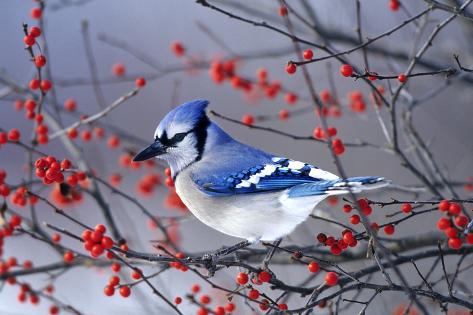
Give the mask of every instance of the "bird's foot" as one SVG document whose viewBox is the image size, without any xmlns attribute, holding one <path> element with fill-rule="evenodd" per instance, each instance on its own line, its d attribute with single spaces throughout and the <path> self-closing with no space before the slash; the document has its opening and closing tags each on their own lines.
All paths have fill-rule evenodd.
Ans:
<svg viewBox="0 0 473 315">
<path fill-rule="evenodd" d="M 214 276 L 216 271 L 217 271 L 217 266 L 218 256 L 213 253 L 209 253 L 202 256 L 202 260 L 204 264 L 204 267 L 207 269 L 208 273 L 207 277 L 209 278 Z"/>
<path fill-rule="evenodd" d="M 252 244 L 252 243 L 246 240 L 242 242 L 241 242 L 229 247 L 225 247 L 212 253 L 209 253 L 202 256 L 202 260 L 206 269 L 207 269 L 209 273 L 209 277 L 212 277 L 217 269 L 217 266 L 219 258 L 229 255 L 243 248 L 247 247 Z"/>
</svg>

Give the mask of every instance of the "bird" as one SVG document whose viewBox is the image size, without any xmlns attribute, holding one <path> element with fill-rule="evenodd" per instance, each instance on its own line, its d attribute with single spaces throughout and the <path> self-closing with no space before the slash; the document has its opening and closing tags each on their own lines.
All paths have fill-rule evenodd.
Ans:
<svg viewBox="0 0 473 315">
<path fill-rule="evenodd" d="M 290 234 L 296 227 L 307 219 L 318 203 L 330 196 L 379 188 L 390 184 L 385 178 L 374 176 L 352 177 L 345 180 L 331 173 L 310 164 L 269 153 L 237 141 L 209 118 L 206 111 L 209 101 L 197 99 L 183 104 L 170 111 L 159 123 L 154 134 L 154 142 L 135 156 L 133 160 L 137 162 L 153 158 L 164 160 L 169 165 L 177 194 L 193 215 L 203 223 L 220 232 L 244 240 L 241 244 L 246 245 L 261 241 L 277 241 Z"/>
</svg>

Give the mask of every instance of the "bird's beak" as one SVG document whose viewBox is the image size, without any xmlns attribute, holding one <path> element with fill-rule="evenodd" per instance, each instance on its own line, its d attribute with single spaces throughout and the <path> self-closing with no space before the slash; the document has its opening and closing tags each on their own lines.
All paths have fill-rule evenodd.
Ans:
<svg viewBox="0 0 473 315">
<path fill-rule="evenodd" d="M 155 157 L 165 153 L 165 146 L 162 145 L 159 140 L 153 143 L 149 146 L 136 155 L 133 160 L 135 162 L 147 160 L 153 157 Z"/>
</svg>

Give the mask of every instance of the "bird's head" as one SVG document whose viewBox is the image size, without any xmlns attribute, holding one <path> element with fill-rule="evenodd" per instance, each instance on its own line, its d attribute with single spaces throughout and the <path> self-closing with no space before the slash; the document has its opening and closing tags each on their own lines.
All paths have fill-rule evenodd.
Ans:
<svg viewBox="0 0 473 315">
<path fill-rule="evenodd" d="M 159 124 L 154 134 L 154 142 L 135 156 L 133 161 L 143 161 L 155 157 L 166 161 L 170 165 L 173 176 L 185 167 L 202 158 L 207 138 L 210 121 L 206 114 L 205 109 L 209 102 L 206 100 L 195 100 L 184 104 L 177 107 L 168 113 Z"/>
</svg>

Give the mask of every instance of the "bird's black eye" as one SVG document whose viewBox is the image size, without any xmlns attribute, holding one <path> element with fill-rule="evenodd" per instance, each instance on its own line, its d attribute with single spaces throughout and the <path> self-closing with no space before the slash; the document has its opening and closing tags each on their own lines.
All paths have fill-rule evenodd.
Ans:
<svg viewBox="0 0 473 315">
<path fill-rule="evenodd" d="M 180 142 L 181 141 L 186 137 L 187 133 L 176 133 L 178 134 L 174 135 L 172 139 L 170 140 L 174 143 Z"/>
</svg>

